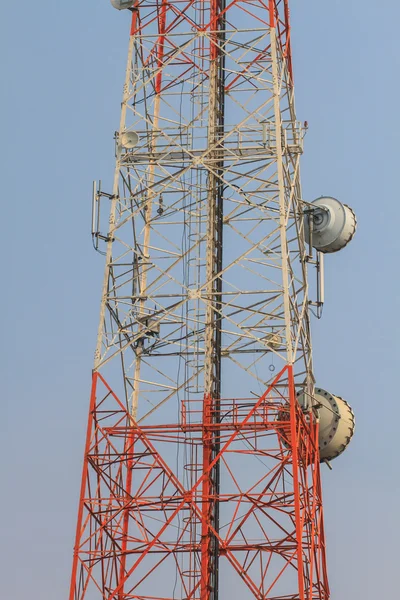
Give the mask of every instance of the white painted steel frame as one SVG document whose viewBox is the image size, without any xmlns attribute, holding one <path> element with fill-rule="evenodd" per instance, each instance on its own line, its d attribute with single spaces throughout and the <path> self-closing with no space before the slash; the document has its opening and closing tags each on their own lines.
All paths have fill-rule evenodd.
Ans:
<svg viewBox="0 0 400 600">
<path fill-rule="evenodd" d="M 222 322 L 222 396 L 245 396 L 263 390 L 273 375 L 272 369 L 280 369 L 283 364 L 294 364 L 298 383 L 311 382 L 311 347 L 309 325 L 306 264 L 299 171 L 304 131 L 295 117 L 293 88 L 281 43 L 274 27 L 251 29 L 239 9 L 231 9 L 221 50 L 225 54 L 226 110 L 224 131 L 218 134 L 225 167 L 222 177 L 217 174 L 209 128 L 209 62 L 206 49 L 210 44 L 209 32 L 188 29 L 186 20 L 166 37 L 163 65 L 153 57 L 158 38 L 157 22 L 152 23 L 152 8 L 142 8 L 142 31 L 131 37 L 117 144 L 115 177 L 109 215 L 105 273 L 94 370 L 103 370 L 119 395 L 123 393 L 138 421 L 150 416 L 162 406 L 175 406 L 178 400 L 204 394 L 204 369 L 209 316 L 216 308 L 210 297 L 210 278 L 221 277 L 223 290 L 219 305 Z M 206 268 L 209 181 L 213 177 L 221 178 L 224 188 L 224 260 L 222 273 L 214 273 Z M 125 149 L 120 142 L 124 131 L 135 131 L 140 138 L 135 149 Z M 162 94 L 155 94 L 155 79 L 162 72 Z M 193 20 L 199 17 L 194 4 Z M 254 60 L 263 50 L 263 60 Z M 186 70 L 182 64 L 195 64 Z"/>
</svg>

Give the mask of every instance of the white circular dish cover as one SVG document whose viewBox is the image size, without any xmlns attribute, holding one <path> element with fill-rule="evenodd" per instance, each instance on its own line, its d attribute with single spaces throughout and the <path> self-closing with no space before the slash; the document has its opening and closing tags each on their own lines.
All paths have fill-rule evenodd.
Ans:
<svg viewBox="0 0 400 600">
<path fill-rule="evenodd" d="M 132 7 L 134 4 L 134 0 L 111 0 L 111 2 L 112 6 L 118 10 L 128 9 Z"/>
<path fill-rule="evenodd" d="M 343 398 L 333 395 L 321 388 L 315 388 L 314 397 L 312 404 L 318 411 L 319 417 L 319 439 L 320 461 L 332 460 L 341 454 L 348 446 L 354 433 L 355 427 L 355 421 L 354 414 L 350 406 Z M 309 406 L 311 398 L 306 404 L 306 395 L 302 392 L 298 392 L 298 402 L 303 407 Z"/>
<path fill-rule="evenodd" d="M 321 197 L 312 202 L 312 206 L 306 213 L 304 222 L 305 236 L 307 242 L 309 235 L 309 219 L 313 219 L 313 225 L 312 244 L 315 249 L 324 253 L 330 253 L 339 251 L 349 243 L 355 234 L 357 223 L 355 215 L 352 209 L 338 200 L 332 197 Z"/>
</svg>

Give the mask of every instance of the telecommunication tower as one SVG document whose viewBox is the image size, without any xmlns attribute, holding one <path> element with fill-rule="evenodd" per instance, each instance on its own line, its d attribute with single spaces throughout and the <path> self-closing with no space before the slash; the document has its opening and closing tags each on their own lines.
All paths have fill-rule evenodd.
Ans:
<svg viewBox="0 0 400 600">
<path fill-rule="evenodd" d="M 107 193 L 94 184 L 92 234 L 95 248 L 105 254 L 105 267 L 69 600 L 251 600 L 329 600 L 319 461 L 329 462 L 345 449 L 354 431 L 354 415 L 345 400 L 314 385 L 309 311 L 320 313 L 323 302 L 323 254 L 342 249 L 354 235 L 356 223 L 352 210 L 334 198 L 325 196 L 309 203 L 302 199 L 299 166 L 306 126 L 296 120 L 288 0 L 111 0 L 114 7 L 130 15 L 130 36 L 120 124 L 115 136 L 116 166 L 113 187 Z M 310 301 L 308 271 L 317 273 L 316 298 Z"/>
</svg>

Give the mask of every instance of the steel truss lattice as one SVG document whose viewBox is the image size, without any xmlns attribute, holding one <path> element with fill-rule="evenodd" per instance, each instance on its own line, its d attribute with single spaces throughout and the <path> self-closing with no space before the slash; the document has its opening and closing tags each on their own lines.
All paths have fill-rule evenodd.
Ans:
<svg viewBox="0 0 400 600">
<path fill-rule="evenodd" d="M 86 452 L 87 467 L 84 472 L 77 556 L 70 598 L 136 598 L 152 600 L 164 598 L 210 598 L 208 554 L 208 537 L 218 537 L 220 558 L 221 597 L 244 597 L 292 599 L 328 598 L 318 447 L 318 425 L 301 411 L 295 397 L 292 367 L 285 367 L 259 398 L 221 399 L 217 416 L 211 399 L 184 401 L 180 404 L 179 422 L 160 425 L 137 425 L 122 402 L 99 373 L 94 373 Z M 178 446 L 185 457 L 186 477 L 179 477 L 175 463 L 172 468 L 168 464 L 172 449 Z M 212 468 L 219 461 L 223 471 L 221 490 L 217 498 L 212 496 Z M 220 505 L 220 525 L 217 533 L 210 518 L 212 504 L 217 499 Z M 211 459 L 213 439 L 216 433 L 221 447 L 218 455 Z"/>
<path fill-rule="evenodd" d="M 313 390 L 308 291 L 299 168 L 305 130 L 295 116 L 288 1 L 161 0 L 137 2 L 133 10 L 120 128 L 116 136 L 116 168 L 106 232 L 106 262 L 70 596 L 70 600 L 157 599 L 214 600 L 232 597 L 266 600 L 328 600 L 318 449 L 318 425 L 312 413 L 302 413 L 296 401 L 296 390 Z"/>
</svg>

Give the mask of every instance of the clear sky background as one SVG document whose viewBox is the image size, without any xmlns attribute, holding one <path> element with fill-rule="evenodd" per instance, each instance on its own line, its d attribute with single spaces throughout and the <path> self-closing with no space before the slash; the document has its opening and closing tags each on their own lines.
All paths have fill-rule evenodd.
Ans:
<svg viewBox="0 0 400 600">
<path fill-rule="evenodd" d="M 108 0 L 20 1 L 0 3 L 1 97 L 2 294 L 0 298 L 2 410 L 0 420 L 0 524 L 0 598 L 6 600 L 58 600 L 67 599 L 88 404 L 91 371 L 98 319 L 103 259 L 93 251 L 90 238 L 91 184 L 94 178 L 110 182 L 114 168 L 113 133 L 117 129 L 130 19 L 112 9 Z M 398 541 L 400 532 L 399 403 L 399 252 L 400 204 L 399 38 L 400 4 L 392 0 L 291 0 L 298 118 L 309 122 L 302 168 L 303 194 L 306 199 L 331 193 L 355 209 L 359 224 L 357 236 L 347 249 L 326 259 L 326 304 L 322 321 L 312 320 L 317 384 L 347 399 L 356 413 L 357 431 L 350 447 L 323 476 L 330 579 L 333 600 L 396 598 L 398 591 Z"/>
</svg>

